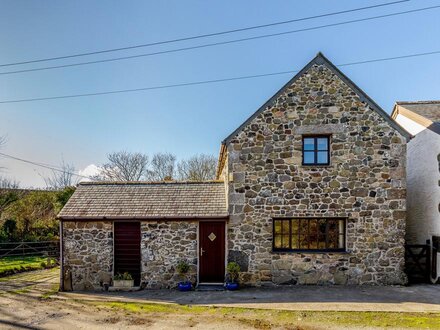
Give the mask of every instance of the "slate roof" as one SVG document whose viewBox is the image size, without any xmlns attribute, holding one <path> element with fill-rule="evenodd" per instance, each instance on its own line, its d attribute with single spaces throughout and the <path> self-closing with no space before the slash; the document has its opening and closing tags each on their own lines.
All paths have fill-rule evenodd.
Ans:
<svg viewBox="0 0 440 330">
<path fill-rule="evenodd" d="M 423 117 L 424 117 L 433 122 L 440 122 L 440 101 L 421 101 L 407 102 L 399 101 L 401 102 L 396 102 L 396 104 Z"/>
<path fill-rule="evenodd" d="M 161 182 L 157 183 L 135 182 L 89 182 L 81 183 L 59 214 L 57 218 L 66 219 L 170 219 L 227 217 L 227 212 L 225 190 L 224 183 L 219 181 L 211 181 L 207 182 Z"/>
</svg>

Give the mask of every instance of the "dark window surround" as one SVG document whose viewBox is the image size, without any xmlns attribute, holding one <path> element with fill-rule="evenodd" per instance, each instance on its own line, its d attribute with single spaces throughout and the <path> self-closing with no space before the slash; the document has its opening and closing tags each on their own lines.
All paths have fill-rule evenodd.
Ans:
<svg viewBox="0 0 440 330">
<path fill-rule="evenodd" d="M 339 217 L 290 217 L 288 218 L 273 218 L 272 225 L 272 250 L 275 252 L 346 252 L 346 230 L 347 218 Z M 307 249 L 297 247 L 292 249 L 292 221 L 297 220 L 304 221 L 317 220 L 326 220 L 326 231 L 325 236 L 326 244 L 325 242 L 326 248 L 322 249 L 317 248 Z M 276 221 L 289 222 L 289 248 L 280 248 L 275 247 L 275 225 Z M 343 223 L 343 228 L 342 233 L 338 231 L 337 236 L 338 234 L 337 244 L 339 245 L 340 240 L 342 237 L 344 248 L 328 248 L 328 226 L 329 220 L 335 220 L 338 227 L 340 221 L 344 222 Z M 298 230 L 298 243 L 300 239 L 300 230 Z M 310 234 L 310 226 L 308 223 L 308 234 Z"/>
<path fill-rule="evenodd" d="M 321 166 L 330 165 L 330 144 L 331 140 L 330 135 L 303 135 L 302 140 L 302 165 L 305 166 L 317 166 L 315 165 Z M 314 162 L 312 163 L 306 163 L 304 162 L 305 158 L 305 152 L 308 152 L 305 150 L 304 141 L 306 139 L 314 139 L 314 150 L 310 150 L 309 152 L 313 152 L 314 156 Z M 322 150 L 318 149 L 318 145 L 317 140 L 319 138 L 326 138 L 327 140 L 327 150 L 322 149 Z M 324 152 L 326 151 L 327 153 L 327 162 L 318 162 L 318 152 Z"/>
</svg>

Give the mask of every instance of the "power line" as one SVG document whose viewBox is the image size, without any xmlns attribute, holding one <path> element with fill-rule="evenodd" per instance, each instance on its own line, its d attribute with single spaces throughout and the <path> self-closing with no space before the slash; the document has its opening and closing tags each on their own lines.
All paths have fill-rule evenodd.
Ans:
<svg viewBox="0 0 440 330">
<path fill-rule="evenodd" d="M 0 152 L 0 156 L 1 156 L 19 161 L 37 166 L 59 172 L 64 173 L 70 174 L 74 176 L 80 177 L 93 180 L 92 179 L 91 177 L 81 175 L 76 173 L 63 170 L 53 165 L 48 165 L 43 163 L 39 163 L 32 161 L 20 158 Z"/>
<path fill-rule="evenodd" d="M 325 28 L 332 27 L 361 22 L 384 18 L 401 15 L 417 12 L 440 8 L 440 4 L 439 6 L 434 6 L 416 9 L 400 12 L 352 20 L 341 22 L 322 25 L 306 28 L 275 33 L 256 36 L 243 38 L 220 42 L 209 43 L 196 46 L 192 46 L 148 53 L 107 59 L 90 61 L 61 65 L 29 69 L 0 72 L 0 75 L 5 75 L 39 71 L 72 67 L 101 63 L 132 59 L 137 58 L 153 56 L 165 54 L 205 48 L 222 45 L 232 44 L 247 41 L 273 37 L 296 33 L 317 30 Z"/>
<path fill-rule="evenodd" d="M 19 65 L 65 59 L 99 54 L 119 51 L 153 46 L 173 43 L 192 40 L 209 37 L 223 35 L 240 32 L 269 27 L 286 24 L 303 21 L 326 17 L 348 13 L 370 9 L 397 4 L 411 1 L 409 0 L 401 0 L 392 2 L 357 8 L 347 10 L 328 13 L 312 16 L 294 19 L 247 27 L 211 33 L 192 36 L 156 42 L 123 47 L 102 50 L 90 52 L 80 53 L 62 56 L 45 58 L 12 63 L 0 64 L 0 67 Z"/>
<path fill-rule="evenodd" d="M 50 100 L 85 97 L 114 94 L 145 91 L 190 86 L 207 84 L 224 82 L 272 76 L 295 73 L 299 70 L 288 70 L 290 71 L 285 71 L 252 75 L 227 78 L 208 80 L 175 84 L 146 87 L 111 91 L 98 92 L 81 94 L 77 94 L 57 96 L 24 99 L 0 101 L 0 104 L 17 103 L 36 101 Z M 390 57 L 345 63 L 336 65 L 340 67 L 378 62 L 409 58 L 429 55 L 440 54 L 440 50 L 436 51 L 428 52 Z"/>
</svg>

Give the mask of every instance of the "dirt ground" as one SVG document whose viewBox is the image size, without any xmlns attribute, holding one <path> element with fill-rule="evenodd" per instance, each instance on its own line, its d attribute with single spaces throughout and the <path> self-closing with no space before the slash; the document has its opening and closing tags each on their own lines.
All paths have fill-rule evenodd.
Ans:
<svg viewBox="0 0 440 330">
<path fill-rule="evenodd" d="M 285 289 L 281 290 L 258 290 L 246 289 L 236 293 L 224 292 L 200 292 L 182 293 L 166 290 L 125 293 L 58 293 L 59 270 L 55 269 L 20 274 L 0 279 L 0 329 L 190 329 L 378 329 L 386 327 L 390 329 L 402 329 L 406 328 L 429 329 L 440 328 L 440 315 L 433 308 L 440 306 L 437 287 L 400 288 L 400 296 L 390 297 L 390 305 L 404 305 L 403 297 L 407 296 L 409 302 L 418 308 L 409 308 L 407 312 L 363 311 L 348 311 L 346 306 L 331 301 L 316 301 L 316 295 L 322 295 L 323 288 L 306 288 L 298 290 Z M 346 293 L 336 290 L 336 296 L 324 296 L 324 300 L 330 297 L 339 297 L 339 303 L 346 301 L 354 306 L 363 301 L 371 308 L 383 290 L 360 290 L 358 296 L 347 300 Z M 315 310 L 301 308 L 301 300 L 303 306 L 315 306 Z M 279 306 L 269 304 L 274 301 L 281 300 Z M 323 308 L 319 303 L 327 304 L 334 308 Z M 423 296 L 426 300 L 417 301 Z M 291 297 L 295 291 L 296 299 Z M 378 306 L 379 310 L 384 307 Z"/>
</svg>

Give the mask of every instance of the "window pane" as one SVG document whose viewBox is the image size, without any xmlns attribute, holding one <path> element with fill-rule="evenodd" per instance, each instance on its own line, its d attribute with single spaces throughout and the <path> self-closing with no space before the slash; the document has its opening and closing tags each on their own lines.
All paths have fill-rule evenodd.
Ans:
<svg viewBox="0 0 440 330">
<path fill-rule="evenodd" d="M 293 219 L 295 220 L 291 220 L 291 228 L 292 234 L 294 233 L 298 233 L 299 227 L 299 220 L 297 219 Z"/>
<path fill-rule="evenodd" d="M 319 222 L 318 230 L 319 232 L 319 249 L 326 249 L 326 231 L 327 221 L 324 219 L 320 219 Z"/>
<path fill-rule="evenodd" d="M 279 220 L 274 220 L 274 234 L 280 234 L 281 232 L 281 221 Z"/>
<path fill-rule="evenodd" d="M 328 137 L 324 137 L 322 138 L 317 138 L 317 150 L 324 150 L 324 151 L 328 150 Z"/>
<path fill-rule="evenodd" d="M 275 235 L 274 238 L 274 247 L 277 248 L 281 248 L 281 236 L 277 235 Z"/>
<path fill-rule="evenodd" d="M 282 221 L 282 233 L 285 234 L 289 234 L 289 222 L 291 221 L 286 220 L 284 221 Z"/>
<path fill-rule="evenodd" d="M 305 150 L 304 155 L 304 161 L 303 159 L 304 164 L 311 164 L 315 163 L 314 157 L 315 153 L 313 151 L 311 152 L 306 152 Z"/>
<path fill-rule="evenodd" d="M 289 243 L 289 235 L 282 235 L 282 246 L 280 247 L 285 248 L 287 249 L 290 248 Z"/>
<path fill-rule="evenodd" d="M 310 220 L 309 221 L 309 240 L 310 244 L 309 248 L 312 249 L 318 249 L 318 222 L 316 219 L 312 219 Z"/>
<path fill-rule="evenodd" d="M 317 163 L 320 164 L 327 164 L 328 162 L 328 155 L 327 151 L 319 151 L 321 152 L 317 152 Z"/>
<path fill-rule="evenodd" d="M 299 249 L 299 240 L 298 233 L 292 233 L 291 238 L 291 248 L 294 249 Z"/>
<path fill-rule="evenodd" d="M 314 140 L 316 139 L 312 138 L 304 138 L 303 142 L 304 144 L 304 150 L 313 150 L 315 149 Z"/>
<path fill-rule="evenodd" d="M 298 219 L 294 219 L 292 220 L 291 221 L 291 248 L 294 249 L 298 249 L 299 247 L 299 239 L 298 235 L 299 227 L 299 221 Z"/>
<path fill-rule="evenodd" d="M 328 248 L 332 249 L 336 249 L 338 248 L 338 244 L 339 228 L 336 220 L 328 220 Z"/>
<path fill-rule="evenodd" d="M 308 220 L 304 219 L 303 218 L 300 222 L 300 249 L 308 249 Z"/>
</svg>

